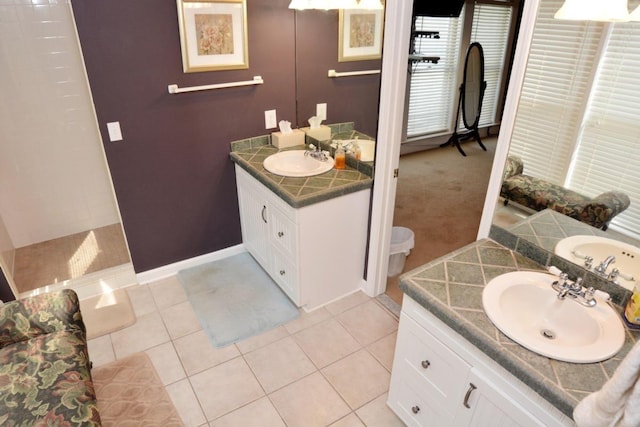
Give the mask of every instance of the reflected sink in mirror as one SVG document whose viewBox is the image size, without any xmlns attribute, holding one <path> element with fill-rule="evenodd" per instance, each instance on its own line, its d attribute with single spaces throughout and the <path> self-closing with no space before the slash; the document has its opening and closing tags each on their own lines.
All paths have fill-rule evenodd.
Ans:
<svg viewBox="0 0 640 427">
<path fill-rule="evenodd" d="M 269 156 L 264 160 L 263 165 L 266 170 L 277 175 L 289 177 L 307 177 L 322 174 L 332 169 L 334 165 L 334 159 L 330 157 L 324 161 L 318 160 L 306 154 L 306 150 L 290 150 L 288 151 L 282 151 Z"/>
<path fill-rule="evenodd" d="M 601 263 L 611 256 L 616 257 L 599 273 L 604 277 L 609 277 L 613 271 L 617 269 L 612 278 L 616 283 L 632 291 L 635 284 L 640 277 L 640 249 L 632 245 L 612 239 L 599 236 L 577 235 L 560 240 L 556 245 L 554 251 L 558 255 L 574 263 L 584 266 L 591 271 L 596 272 Z M 592 257 L 592 266 L 586 265 L 587 257 Z"/>
<path fill-rule="evenodd" d="M 569 297 L 561 300 L 551 286 L 559 278 L 552 274 L 537 272 L 511 272 L 499 276 L 490 281 L 483 291 L 483 304 L 485 312 L 494 325 L 507 336 L 524 347 L 536 353 L 553 359 L 575 363 L 590 363 L 602 361 L 615 355 L 623 345 L 625 337 L 624 327 L 618 314 L 607 302 L 596 295 L 597 304 L 593 307 L 585 307 Z"/>
</svg>

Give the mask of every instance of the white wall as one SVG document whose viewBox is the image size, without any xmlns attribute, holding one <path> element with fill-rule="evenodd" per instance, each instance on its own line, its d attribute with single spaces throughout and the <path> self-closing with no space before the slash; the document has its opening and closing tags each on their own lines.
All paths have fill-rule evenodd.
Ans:
<svg viewBox="0 0 640 427">
<path fill-rule="evenodd" d="M 14 246 L 18 247 L 118 222 L 118 216 L 83 64 L 68 0 L 0 0 L 0 91 L 3 95 L 0 104 L 0 213 Z"/>
</svg>

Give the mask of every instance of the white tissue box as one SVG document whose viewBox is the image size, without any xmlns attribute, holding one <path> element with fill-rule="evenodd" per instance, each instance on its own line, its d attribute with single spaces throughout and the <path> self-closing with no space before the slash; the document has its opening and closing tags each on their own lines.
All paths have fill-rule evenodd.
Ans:
<svg viewBox="0 0 640 427">
<path fill-rule="evenodd" d="M 320 127 L 313 129 L 309 127 L 305 127 L 301 128 L 306 134 L 315 139 L 319 141 L 325 141 L 331 139 L 331 127 L 324 125 L 320 125 Z"/>
<path fill-rule="evenodd" d="M 280 149 L 305 144 L 305 133 L 299 129 L 295 129 L 290 133 L 275 132 L 271 134 L 271 139 L 272 145 Z"/>
</svg>

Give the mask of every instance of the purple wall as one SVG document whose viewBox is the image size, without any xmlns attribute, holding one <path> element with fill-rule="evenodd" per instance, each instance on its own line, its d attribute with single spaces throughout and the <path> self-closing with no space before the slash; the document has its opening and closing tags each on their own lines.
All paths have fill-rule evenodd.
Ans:
<svg viewBox="0 0 640 427">
<path fill-rule="evenodd" d="M 231 141 L 269 133 L 264 128 L 264 110 L 276 109 L 278 119 L 296 120 L 295 13 L 287 8 L 290 0 L 248 0 L 249 69 L 183 74 L 178 29 L 176 1 L 172 0 L 72 0 L 75 17 L 105 150 L 135 270 L 140 272 L 242 243 L 233 166 L 229 158 L 229 145 Z M 353 93 L 338 82 L 331 91 L 324 88 L 304 89 L 305 83 L 316 77 L 308 76 L 301 85 L 303 94 L 313 106 L 312 114 L 303 113 L 306 119 L 315 113 L 315 103 L 329 103 L 329 121 L 347 121 L 364 122 L 360 115 L 369 113 L 372 101 L 367 98 L 367 112 L 346 100 L 345 94 L 362 97 L 362 82 L 350 81 L 355 88 Z M 166 85 L 188 86 L 250 80 L 255 75 L 261 75 L 265 81 L 264 85 L 169 95 Z M 337 62 L 337 16 L 333 16 L 331 31 L 322 30 L 323 37 L 314 36 L 315 50 L 323 43 L 324 35 L 329 34 L 332 60 Z M 109 143 L 106 122 L 120 121 L 124 141 Z M 369 79 L 367 94 L 375 93 L 375 119 L 377 115 L 378 78 Z M 313 68 L 321 58 L 305 54 L 303 69 Z M 326 80 L 327 64 L 317 67 Z M 375 132 L 375 125 L 367 124 L 364 132 Z M 315 96 L 314 90 L 320 90 L 322 97 Z M 358 114 L 345 114 L 352 109 Z M 311 22 L 318 17 L 309 16 Z"/>
</svg>

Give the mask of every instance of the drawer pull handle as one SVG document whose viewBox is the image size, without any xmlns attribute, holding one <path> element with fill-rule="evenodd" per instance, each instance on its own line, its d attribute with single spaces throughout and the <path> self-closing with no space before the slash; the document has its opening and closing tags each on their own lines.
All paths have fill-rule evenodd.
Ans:
<svg viewBox="0 0 640 427">
<path fill-rule="evenodd" d="M 284 232 L 280 231 L 277 233 L 278 237 L 282 237 L 284 236 Z"/>
<path fill-rule="evenodd" d="M 281 270 L 279 271 L 280 275 L 283 275 L 281 276 L 285 275 L 285 270 Z"/>
<path fill-rule="evenodd" d="M 264 204 L 261 212 L 261 216 L 264 223 L 267 223 L 266 216 L 265 218 L 266 205 L 265 206 Z"/>
<path fill-rule="evenodd" d="M 466 408 L 470 408 L 469 401 L 471 394 L 477 388 L 472 382 L 471 384 L 470 382 L 469 387 L 464 398 L 464 400 L 463 404 Z"/>
<path fill-rule="evenodd" d="M 430 364 L 431 363 L 427 360 L 423 360 L 421 363 L 422 368 L 426 369 L 429 368 Z"/>
<path fill-rule="evenodd" d="M 411 409 L 411 410 L 413 413 L 414 414 L 418 414 L 420 412 L 420 408 L 417 406 L 413 406 Z"/>
</svg>

